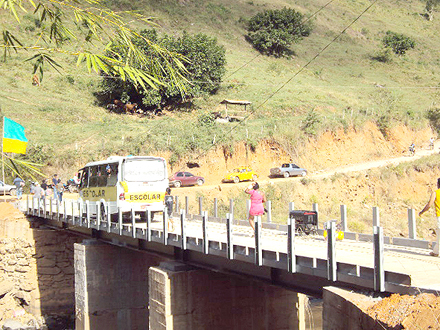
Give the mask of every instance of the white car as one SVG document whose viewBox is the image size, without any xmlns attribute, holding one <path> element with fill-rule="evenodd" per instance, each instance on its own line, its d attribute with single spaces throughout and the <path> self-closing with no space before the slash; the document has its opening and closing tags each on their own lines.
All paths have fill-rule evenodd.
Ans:
<svg viewBox="0 0 440 330">
<path fill-rule="evenodd" d="M 15 195 L 16 193 L 16 187 L 17 186 L 13 185 L 4 184 L 3 181 L 0 181 L 0 194 L 2 195 L 6 193 L 7 194 L 11 195 Z"/>
</svg>

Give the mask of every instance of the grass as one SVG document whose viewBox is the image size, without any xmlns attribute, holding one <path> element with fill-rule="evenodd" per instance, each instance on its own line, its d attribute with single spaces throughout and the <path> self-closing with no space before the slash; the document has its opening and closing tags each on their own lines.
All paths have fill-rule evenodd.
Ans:
<svg viewBox="0 0 440 330">
<path fill-rule="evenodd" d="M 191 33 L 202 32 L 217 38 L 227 49 L 227 74 L 217 94 L 194 100 L 194 109 L 190 111 L 174 111 L 163 117 L 151 119 L 113 114 L 96 105 L 94 94 L 99 85 L 99 77 L 75 66 L 75 59 L 64 57 L 59 59 L 64 69 L 62 76 L 51 70 L 47 70 L 41 87 L 31 86 L 31 63 L 23 61 L 30 56 L 21 52 L 0 65 L 0 104 L 2 113 L 25 126 L 30 142 L 30 154 L 37 157 L 40 152 L 48 165 L 72 171 L 85 162 L 105 157 L 111 154 L 152 153 L 168 153 L 177 159 L 189 153 L 197 156 L 212 147 L 212 137 L 216 135 L 216 143 L 225 145 L 248 139 L 252 141 L 268 138 L 278 141 L 293 155 L 295 145 L 308 139 L 302 128 L 309 112 L 315 110 L 321 119 L 314 129 L 315 133 L 339 128 L 360 127 L 364 122 L 387 116 L 391 119 L 386 125 L 402 122 L 413 128 L 421 128 L 429 124 L 423 115 L 437 98 L 440 68 L 437 54 L 440 47 L 436 33 L 440 27 L 439 20 L 428 22 L 419 15 L 424 9 L 423 2 L 378 2 L 312 62 L 308 62 L 325 47 L 371 3 L 361 0 L 342 3 L 333 3 L 313 17 L 314 29 L 311 36 L 291 47 L 295 54 L 291 59 L 260 56 L 245 40 L 245 21 L 260 10 L 287 7 L 292 7 L 307 15 L 311 15 L 323 6 L 326 2 L 290 1 L 250 1 L 240 2 L 228 0 L 203 1 L 195 0 L 181 4 L 177 1 L 108 1 L 116 10 L 135 9 L 155 17 L 165 34 L 178 34 L 185 30 Z M 201 129 L 197 124 L 197 116 L 224 108 L 218 104 L 225 98 L 252 100 L 252 114 L 247 121 L 234 127 L 218 125 L 210 129 Z M 415 39 L 417 43 L 416 49 L 401 57 L 393 56 L 391 63 L 381 63 L 371 59 L 381 48 L 380 40 L 387 30 L 403 33 Z M 25 19 L 16 33 L 27 38 L 33 38 L 31 20 Z M 0 17 L 4 25 L 13 23 L 1 10 Z M 133 26 L 138 29 L 146 27 L 138 24 Z"/>
</svg>

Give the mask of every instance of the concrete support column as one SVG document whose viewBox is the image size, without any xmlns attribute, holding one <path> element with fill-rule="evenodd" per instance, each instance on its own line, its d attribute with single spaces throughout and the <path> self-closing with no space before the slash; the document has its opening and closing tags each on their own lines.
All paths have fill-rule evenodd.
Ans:
<svg viewBox="0 0 440 330">
<path fill-rule="evenodd" d="M 243 279 L 205 270 L 191 269 L 184 265 L 174 262 L 167 262 L 158 267 L 152 267 L 149 271 L 150 285 L 149 283 L 150 329 L 161 330 L 188 330 L 195 329 L 222 330 L 226 329 L 230 330 L 297 329 L 305 329 L 305 305 L 307 296 L 263 283 Z"/>
<path fill-rule="evenodd" d="M 75 282 L 75 303 L 76 315 L 75 330 L 105 330 L 148 329 L 148 267 L 159 264 L 162 260 L 154 256 L 102 243 L 96 240 L 85 240 L 82 244 L 74 244 Z"/>
</svg>

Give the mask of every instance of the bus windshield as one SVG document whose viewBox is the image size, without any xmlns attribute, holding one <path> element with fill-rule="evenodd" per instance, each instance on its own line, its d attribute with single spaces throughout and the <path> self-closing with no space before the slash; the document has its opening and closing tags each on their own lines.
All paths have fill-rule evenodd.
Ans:
<svg viewBox="0 0 440 330">
<path fill-rule="evenodd" d="M 125 163 L 124 162 L 123 180 L 128 181 L 141 181 L 145 182 L 150 181 L 161 181 L 166 179 L 166 166 L 164 161 L 159 159 L 127 159 Z"/>
</svg>

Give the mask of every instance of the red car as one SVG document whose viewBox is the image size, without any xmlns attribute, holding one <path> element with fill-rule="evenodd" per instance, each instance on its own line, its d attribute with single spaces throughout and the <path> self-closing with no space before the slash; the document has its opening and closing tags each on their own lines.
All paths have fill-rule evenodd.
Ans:
<svg viewBox="0 0 440 330">
<path fill-rule="evenodd" d="M 179 187 L 184 186 L 199 185 L 199 186 L 204 184 L 204 178 L 200 176 L 196 176 L 188 172 L 176 172 L 169 180 L 169 184 L 170 186 Z"/>
</svg>

